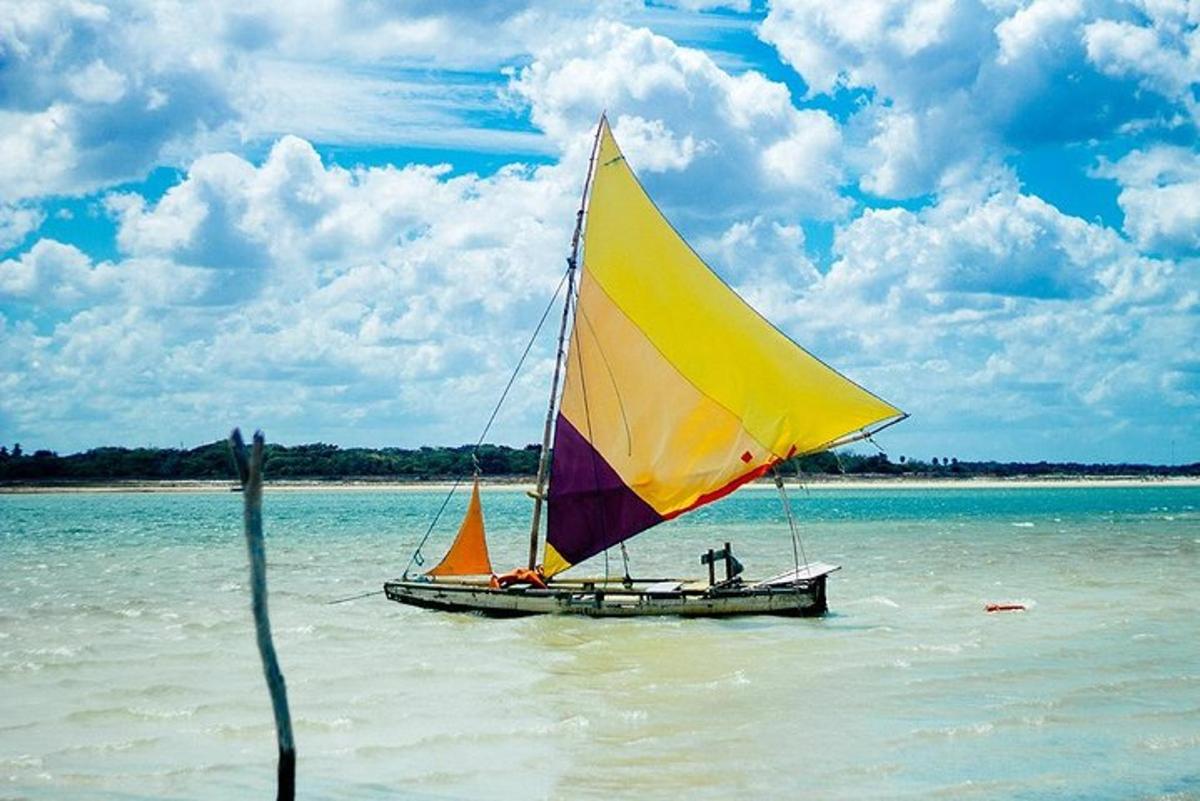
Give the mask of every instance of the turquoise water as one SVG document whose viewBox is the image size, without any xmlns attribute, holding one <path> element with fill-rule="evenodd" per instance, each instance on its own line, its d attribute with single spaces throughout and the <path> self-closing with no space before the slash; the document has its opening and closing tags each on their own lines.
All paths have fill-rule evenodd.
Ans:
<svg viewBox="0 0 1200 801">
<path fill-rule="evenodd" d="M 1200 799 L 1200 487 L 817 490 L 793 493 L 807 556 L 845 566 L 830 582 L 831 615 L 821 620 L 769 619 L 604 621 L 552 618 L 499 621 L 407 609 L 377 596 L 336 606 L 327 600 L 370 590 L 397 573 L 442 496 L 432 492 L 268 492 L 266 513 L 272 616 L 295 717 L 303 798 L 726 798 L 736 792 L 758 797 L 844 799 Z M 0 495 L 0 799 L 269 798 L 274 778 L 273 727 L 250 626 L 239 494 Z M 790 567 L 791 550 L 775 494 L 751 489 L 629 543 L 635 575 L 699 575 L 698 553 L 731 539 L 751 576 Z M 529 501 L 522 493 L 485 490 L 484 504 L 496 566 L 514 566 L 524 555 Z M 1023 601 L 1025 613 L 983 614 L 987 601 Z M 461 498 L 428 555 L 437 558 L 466 500 Z"/>
</svg>

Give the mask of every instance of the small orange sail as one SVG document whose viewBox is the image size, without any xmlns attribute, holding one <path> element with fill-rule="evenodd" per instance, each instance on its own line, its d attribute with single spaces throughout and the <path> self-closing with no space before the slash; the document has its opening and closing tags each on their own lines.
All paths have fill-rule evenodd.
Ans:
<svg viewBox="0 0 1200 801">
<path fill-rule="evenodd" d="M 486 542 L 478 477 L 476 477 L 467 511 L 453 544 L 439 564 L 426 573 L 431 576 L 488 575 L 493 572 Z"/>
</svg>

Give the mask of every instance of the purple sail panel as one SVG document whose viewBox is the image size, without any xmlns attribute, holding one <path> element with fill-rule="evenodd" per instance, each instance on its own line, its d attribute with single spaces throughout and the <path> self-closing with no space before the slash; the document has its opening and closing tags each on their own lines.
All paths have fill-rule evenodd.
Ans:
<svg viewBox="0 0 1200 801">
<path fill-rule="evenodd" d="M 557 416 L 550 484 L 547 540 L 570 564 L 575 564 L 650 527 L 665 519 L 628 487 L 608 463 L 563 415 Z"/>
</svg>

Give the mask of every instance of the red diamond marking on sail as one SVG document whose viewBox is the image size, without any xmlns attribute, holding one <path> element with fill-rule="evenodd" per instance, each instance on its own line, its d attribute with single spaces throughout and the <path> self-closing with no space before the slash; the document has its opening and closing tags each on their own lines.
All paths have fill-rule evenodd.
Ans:
<svg viewBox="0 0 1200 801">
<path fill-rule="evenodd" d="M 750 451 L 745 451 L 741 456 L 741 460 L 745 463 L 749 463 L 753 460 L 753 456 Z"/>
</svg>

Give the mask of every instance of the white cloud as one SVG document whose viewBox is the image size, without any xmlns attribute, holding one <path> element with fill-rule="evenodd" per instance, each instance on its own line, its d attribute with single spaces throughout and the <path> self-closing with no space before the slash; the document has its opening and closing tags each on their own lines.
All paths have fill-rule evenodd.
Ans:
<svg viewBox="0 0 1200 801">
<path fill-rule="evenodd" d="M 1167 414 L 1140 414 L 1149 398 L 1160 398 L 1165 380 L 1173 387 L 1170 402 L 1185 410 L 1200 405 L 1200 387 L 1188 382 L 1185 355 L 1200 348 L 1200 299 L 1191 265 L 1144 258 L 1111 230 L 1063 214 L 1036 197 L 1002 191 L 980 201 L 949 198 L 918 213 L 898 209 L 869 211 L 839 229 L 835 246 L 836 259 L 828 274 L 794 299 L 782 318 L 800 342 L 918 416 L 909 429 L 887 434 L 900 453 L 949 430 L 964 449 L 996 450 L 987 440 L 999 428 L 1022 440 L 1029 455 L 1050 444 L 1037 441 L 1043 432 L 1058 431 L 1064 438 L 1090 431 L 1088 443 L 1060 444 L 1060 453 L 1088 454 L 1121 441 L 1113 432 L 1094 431 L 1098 420 L 1123 420 L 1149 434 Z"/>
<path fill-rule="evenodd" d="M 859 0 L 782 0 L 772 4 L 760 34 L 805 81 L 810 95 L 836 95 L 845 89 L 864 91 L 861 107 L 851 115 L 846 128 L 850 162 L 860 174 L 860 186 L 869 193 L 888 198 L 908 198 L 944 190 L 948 175 L 995 170 L 1007 155 L 1030 145 L 1065 144 L 1111 139 L 1134 126 L 1143 129 L 1179 128 L 1179 113 L 1197 114 L 1190 88 L 1200 71 L 1194 20 L 1188 22 L 1182 4 L 1152 4 L 1141 10 L 1152 19 L 1145 27 L 1105 16 L 1128 16 L 1122 5 L 1071 0 L 1031 0 L 1027 2 Z M 1159 97 L 1130 98 L 1127 78 L 1134 77 Z"/>
<path fill-rule="evenodd" d="M 54 241 L 44 239 L 39 241 L 26 253 L 19 258 L 0 261 L 0 297 L 27 301 L 53 308 L 78 306 L 82 302 L 108 293 L 111 276 L 94 269 L 89 257 L 77 248 Z"/>
<path fill-rule="evenodd" d="M 81 100 L 88 103 L 103 103 L 110 104 L 118 101 L 124 96 L 127 83 L 125 77 L 107 66 L 102 59 L 97 59 L 85 68 L 74 73 L 66 80 L 72 93 Z"/>
<path fill-rule="evenodd" d="M 963 140 L 979 144 L 989 136 L 971 117 L 962 96 L 933 107 L 909 112 L 891 108 L 868 109 L 861 113 L 855 123 L 871 133 L 868 142 L 854 150 L 852 161 L 861 171 L 859 185 L 865 191 L 882 198 L 910 198 L 959 186 L 965 183 L 983 184 L 985 191 L 1003 170 L 997 154 L 985 147 L 963 148 Z"/>
<path fill-rule="evenodd" d="M 767 198 L 782 210 L 822 217 L 837 217 L 850 207 L 838 192 L 842 163 L 840 130 L 824 111 L 796 109 L 786 87 L 752 71 L 736 76 L 723 71 L 705 52 L 679 46 L 665 37 L 618 23 L 599 22 L 579 38 L 562 40 L 535 51 L 535 60 L 516 74 L 510 88 L 515 96 L 529 104 L 531 120 L 565 151 L 583 150 L 600 111 L 607 109 L 618 131 L 633 133 L 621 142 L 634 168 L 646 173 L 669 169 L 671 173 L 651 177 L 651 189 L 667 206 L 683 214 L 702 196 L 709 216 L 716 197 L 724 207 L 717 212 L 736 219 Z"/>
<path fill-rule="evenodd" d="M 307 423 L 315 418 L 343 434 L 342 441 L 376 441 L 376 435 L 414 443 L 470 437 L 462 427 L 483 423 L 478 397 L 498 392 L 561 274 L 584 162 L 528 170 L 515 164 L 489 177 L 451 176 L 438 167 L 347 169 L 323 165 L 309 143 L 291 136 L 278 142 L 259 166 L 227 153 L 204 156 L 155 204 L 131 195 L 111 195 L 105 203 L 117 221 L 121 260 L 95 263 L 75 247 L 43 239 L 20 257 L 0 263 L 0 291 L 7 307 L 55 322 L 49 335 L 24 328 L 17 342 L 38 358 L 39 369 L 10 349 L 0 364 L 0 374 L 25 397 L 44 397 L 44 405 L 6 400 L 4 412 L 27 435 L 59 448 L 54 415 L 73 416 L 72 442 L 146 441 L 137 428 L 149 419 L 172 441 L 209 439 L 250 408 L 225 396 L 254 397 L 265 384 L 274 388 L 253 415 L 279 437 L 308 438 Z M 545 377 L 550 342 L 543 341 L 511 407 L 518 418 L 540 404 L 543 393 L 527 383 Z M 496 436 L 518 440 L 529 433 L 506 417 Z M 153 414 L 141 399 L 156 398 Z"/>
<path fill-rule="evenodd" d="M 137 258 L 116 263 L 107 261 L 95 262 L 77 247 L 50 239 L 41 239 L 19 257 L 0 262 L 0 303 L 23 305 L 51 318 L 77 310 L 112 303 L 127 307 L 132 305 L 161 307 L 190 303 L 202 296 L 211 282 L 204 273 L 163 259 Z"/>
<path fill-rule="evenodd" d="M 38 228 L 45 219 L 45 214 L 37 209 L 19 205 L 0 203 L 0 252 L 6 251 L 19 245 L 27 235 Z"/>
<path fill-rule="evenodd" d="M 820 281 L 820 274 L 806 252 L 804 228 L 759 216 L 735 222 L 717 236 L 699 238 L 692 243 L 709 263 L 717 267 L 734 289 L 756 309 L 770 319 L 784 319 L 790 311 L 790 304 Z"/>
<path fill-rule="evenodd" d="M 70 122 L 68 108 L 56 104 L 42 112 L 29 114 L 0 111 L 0 187 L 6 197 L 13 198 L 37 197 L 65 188 L 78 159 L 73 142 L 65 132 Z"/>
<path fill-rule="evenodd" d="M 300 57 L 309 62 L 424 65 L 461 70 L 490 67 L 526 53 L 530 39 L 553 38 L 563 23 L 590 16 L 586 9 L 564 9 L 557 3 L 532 0 L 483 0 L 471 3 L 469 13 L 456 4 L 423 1 L 400 4 L 361 4 L 337 0 L 286 7 L 261 0 L 221 9 L 222 38 L 247 50 L 270 49 L 286 58 Z"/>
<path fill-rule="evenodd" d="M 840 159 L 830 157 L 839 153 L 842 144 L 839 126 L 826 114 L 818 111 L 805 110 L 797 112 L 797 123 L 786 136 L 766 147 L 761 156 L 761 168 L 767 180 L 791 192 L 807 191 L 819 196 L 841 183 L 842 171 Z M 845 202 L 837 206 L 846 207 Z"/>
<path fill-rule="evenodd" d="M 108 183 L 141 176 L 170 148 L 187 148 L 192 138 L 233 123 L 238 117 L 232 103 L 229 63 L 204 51 L 203 40 L 208 26 L 199 21 L 191 31 L 174 30 L 170 23 L 176 13 L 185 16 L 182 8 L 158 6 L 147 9 L 114 8 L 86 2 L 34 2 L 0 5 L 0 49 L 7 54 L 0 81 L 0 195 L 16 198 L 88 191 Z"/>
<path fill-rule="evenodd" d="M 620 115 L 614 127 L 614 134 L 625 149 L 639 154 L 639 166 L 645 172 L 660 172 L 685 169 L 692 161 L 699 149 L 703 149 L 690 134 L 680 139 L 660 120 L 646 120 L 638 116 Z"/>
<path fill-rule="evenodd" d="M 296 133 L 320 140 L 357 143 L 404 142 L 428 146 L 476 146 L 542 153 L 546 144 L 527 132 L 502 132 L 468 122 L 471 114 L 496 113 L 500 66 L 526 54 L 532 43 L 558 34 L 593 12 L 567 9 L 551 3 L 476 2 L 467 15 L 441 3 L 374 5 L 342 1 L 285 5 L 264 2 L 183 4 L 174 2 L 106 5 L 78 0 L 34 0 L 0 5 L 0 51 L 6 55 L 0 74 L 0 196 L 10 199 L 89 192 L 109 184 L 139 178 L 158 163 L 186 164 L 205 151 Z"/>
<path fill-rule="evenodd" d="M 852 117 L 848 130 L 853 147 L 851 160 L 860 173 L 859 185 L 867 192 L 884 197 L 912 197 L 937 190 L 942 174 L 964 159 L 977 162 L 987 157 L 990 135 L 970 99 L 971 88 L 978 79 L 987 52 L 993 46 L 985 12 L 971 5 L 930 0 L 926 2 L 782 2 L 773 4 L 760 33 L 805 80 L 810 96 L 835 93 L 844 87 L 870 89 L 874 97 Z"/>
<path fill-rule="evenodd" d="M 1190 110 L 1194 120 L 1200 120 L 1200 105 L 1193 93 L 1200 71 L 1200 35 L 1197 31 L 1200 15 L 1194 4 L 1149 2 L 1139 9 L 1148 20 L 1144 25 L 1119 20 L 1103 19 L 1087 24 L 1083 33 L 1088 59 L 1108 75 L 1136 78 L 1144 87 L 1178 101 Z"/>
<path fill-rule="evenodd" d="M 1082 16 L 1084 11 L 1082 0 L 1034 0 L 996 25 L 995 32 L 999 44 L 998 63 L 1004 65 L 1027 58 L 1034 49 L 1052 47 L 1073 22 Z"/>
<path fill-rule="evenodd" d="M 696 239 L 695 246 L 716 264 L 722 265 L 733 278 L 735 283 L 750 285 L 757 281 L 773 278 L 783 279 L 795 291 L 815 283 L 820 276 L 806 253 L 804 230 L 798 225 L 789 225 L 760 215 L 751 219 L 735 222 L 716 237 Z"/>
<path fill-rule="evenodd" d="M 781 56 L 797 70 L 808 85 L 810 94 L 831 93 L 840 85 L 873 88 L 890 98 L 910 104 L 918 98 L 970 84 L 978 65 L 978 49 L 986 49 L 988 33 L 981 10 L 970 3 L 957 4 L 946 0 L 923 0 L 913 3 L 902 0 L 784 0 L 774 3 L 760 31 L 763 39 L 777 48 Z"/>
<path fill-rule="evenodd" d="M 1116 179 L 1122 187 L 1117 201 L 1125 214 L 1125 230 L 1142 250 L 1173 255 L 1193 255 L 1200 251 L 1200 156 L 1193 150 L 1179 147 L 1157 146 L 1145 151 L 1133 150 L 1114 164 L 1104 164 L 1096 170 L 1096 175 Z"/>
</svg>

